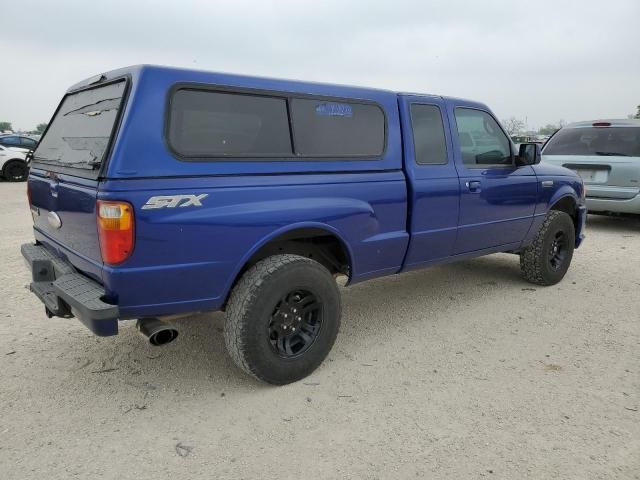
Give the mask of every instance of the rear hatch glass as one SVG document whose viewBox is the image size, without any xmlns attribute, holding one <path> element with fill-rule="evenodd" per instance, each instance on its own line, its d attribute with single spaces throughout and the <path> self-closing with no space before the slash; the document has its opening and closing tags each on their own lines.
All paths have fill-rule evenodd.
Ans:
<svg viewBox="0 0 640 480">
<path fill-rule="evenodd" d="M 587 127 L 565 128 L 556 133 L 543 148 L 543 160 L 572 169 L 589 185 L 587 196 L 605 198 L 628 199 L 635 197 L 640 191 L 638 185 L 638 176 L 640 172 L 640 127 L 624 126 L 605 126 L 601 127 Z"/>
<path fill-rule="evenodd" d="M 544 149 L 544 155 L 606 156 L 640 157 L 640 127 L 585 127 L 583 128 L 566 128 L 561 130 L 550 139 Z"/>
<path fill-rule="evenodd" d="M 66 95 L 33 155 L 34 164 L 42 164 L 41 168 L 51 165 L 97 172 L 103 162 L 122 106 L 126 84 L 124 80 L 118 82 Z"/>
</svg>

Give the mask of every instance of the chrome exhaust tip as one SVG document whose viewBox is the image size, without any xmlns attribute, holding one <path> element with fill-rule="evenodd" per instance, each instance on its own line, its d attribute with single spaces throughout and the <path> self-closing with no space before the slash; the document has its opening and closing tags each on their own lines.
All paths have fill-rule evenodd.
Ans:
<svg viewBox="0 0 640 480">
<path fill-rule="evenodd" d="M 161 346 L 170 343 L 176 339 L 178 335 L 178 331 L 174 328 L 158 319 L 154 318 L 146 318 L 144 319 L 139 319 L 136 324 L 136 327 L 140 334 L 144 336 L 153 346 Z"/>
</svg>

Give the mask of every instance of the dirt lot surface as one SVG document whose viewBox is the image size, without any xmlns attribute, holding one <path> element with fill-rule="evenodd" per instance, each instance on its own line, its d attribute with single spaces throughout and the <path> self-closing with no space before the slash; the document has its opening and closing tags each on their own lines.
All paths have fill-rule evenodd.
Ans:
<svg viewBox="0 0 640 480">
<path fill-rule="evenodd" d="M 24 286 L 30 280 L 19 253 L 19 245 L 31 239 L 31 223 L 23 184 L 0 183 L 0 413 L 0 478 L 5 479 L 191 479 L 410 478 L 589 479 L 640 478 L 640 221 L 590 216 L 587 241 L 577 253 L 566 279 L 556 287 L 540 288 L 525 283 L 520 277 L 517 256 L 497 255 L 383 279 L 344 289 L 344 325 L 329 359 L 308 379 L 283 388 L 261 385 L 235 368 L 225 352 L 222 335 L 223 319 L 220 313 L 195 316 L 178 322 L 181 334 L 176 343 L 160 348 L 149 347 L 136 332 L 132 322 L 123 322 L 119 337 L 95 338 L 77 320 L 47 319 L 38 300 Z"/>
</svg>

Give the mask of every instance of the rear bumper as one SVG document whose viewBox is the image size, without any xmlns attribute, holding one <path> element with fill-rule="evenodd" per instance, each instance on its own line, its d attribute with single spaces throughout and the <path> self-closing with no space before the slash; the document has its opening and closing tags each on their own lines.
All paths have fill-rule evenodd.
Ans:
<svg viewBox="0 0 640 480">
<path fill-rule="evenodd" d="M 106 294 L 101 285 L 77 272 L 70 263 L 52 254 L 41 245 L 25 244 L 21 248 L 21 252 L 27 263 L 32 274 L 31 291 L 42 301 L 49 316 L 57 316 L 65 318 L 75 316 L 96 335 L 103 336 L 117 335 L 118 331 L 118 325 L 119 311 L 117 306 L 105 303 L 101 298 Z"/>
<path fill-rule="evenodd" d="M 612 212 L 617 213 L 640 214 L 640 195 L 638 195 L 630 199 L 610 199 L 587 197 L 585 201 L 590 212 Z"/>
</svg>

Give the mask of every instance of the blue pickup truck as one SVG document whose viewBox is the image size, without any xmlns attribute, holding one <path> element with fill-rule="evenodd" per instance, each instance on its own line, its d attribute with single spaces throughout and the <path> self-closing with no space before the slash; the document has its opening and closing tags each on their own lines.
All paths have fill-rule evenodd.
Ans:
<svg viewBox="0 0 640 480">
<path fill-rule="evenodd" d="M 562 279 L 582 238 L 586 214 L 582 179 L 566 168 L 540 164 L 540 150 L 536 144 L 522 144 L 518 152 L 489 108 L 478 102 L 437 96 L 149 66 L 136 66 L 105 73 L 72 86 L 65 94 L 34 153 L 28 180 L 28 193 L 36 241 L 21 247 L 32 274 L 31 289 L 44 305 L 47 316 L 76 317 L 99 336 L 116 335 L 119 320 L 138 319 L 137 328 L 155 345 L 167 343 L 178 335 L 170 320 L 196 312 L 225 311 L 225 343 L 236 365 L 255 377 L 272 384 L 286 384 L 305 377 L 321 364 L 334 343 L 342 316 L 337 276 L 346 276 L 350 284 L 433 265 L 499 252 L 518 253 L 524 278 L 539 285 L 553 285 Z"/>
</svg>

